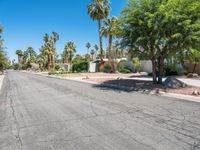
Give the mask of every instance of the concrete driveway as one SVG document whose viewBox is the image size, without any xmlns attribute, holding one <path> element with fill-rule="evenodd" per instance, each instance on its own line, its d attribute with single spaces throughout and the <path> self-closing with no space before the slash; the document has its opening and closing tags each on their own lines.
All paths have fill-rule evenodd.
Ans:
<svg viewBox="0 0 200 150">
<path fill-rule="evenodd" d="M 132 92 L 131 93 L 112 90 L 114 89 L 100 88 L 89 84 L 71 81 L 49 78 L 20 72 L 10 71 L 5 77 L 0 98 L 0 149 L 3 150 L 91 150 L 184 150 L 200 150 L 200 103 L 191 102 L 175 99 L 169 99 L 162 97 L 144 95 Z"/>
</svg>

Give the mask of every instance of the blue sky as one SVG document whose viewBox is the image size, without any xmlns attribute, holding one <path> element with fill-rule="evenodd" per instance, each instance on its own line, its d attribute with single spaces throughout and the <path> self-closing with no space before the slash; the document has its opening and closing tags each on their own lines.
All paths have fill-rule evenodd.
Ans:
<svg viewBox="0 0 200 150">
<path fill-rule="evenodd" d="M 24 50 L 31 45 L 38 53 L 38 50 L 43 43 L 42 39 L 45 33 L 50 33 L 54 31 L 58 32 L 60 36 L 60 39 L 57 44 L 58 53 L 60 54 L 64 48 L 64 44 L 68 41 L 74 41 L 77 46 L 77 53 L 83 54 L 86 52 L 85 43 L 89 42 L 94 45 L 94 44 L 98 44 L 98 40 L 97 23 L 90 19 L 87 13 L 87 6 L 92 0 L 0 0 L 0 24 L 5 30 L 3 37 L 5 40 L 5 45 L 10 59 L 16 59 L 15 51 L 18 49 Z M 123 8 L 126 4 L 128 0 L 111 0 L 111 16 L 118 16 Z M 104 41 L 104 47 L 107 43 L 107 41 Z"/>
</svg>

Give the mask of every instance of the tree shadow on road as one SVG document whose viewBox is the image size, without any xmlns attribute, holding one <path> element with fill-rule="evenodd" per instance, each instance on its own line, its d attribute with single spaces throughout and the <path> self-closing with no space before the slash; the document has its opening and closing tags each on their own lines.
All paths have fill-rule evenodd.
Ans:
<svg viewBox="0 0 200 150">
<path fill-rule="evenodd" d="M 159 93 L 160 90 L 165 90 L 164 86 L 162 85 L 153 84 L 153 82 L 151 81 L 138 80 L 128 79 L 120 79 L 118 80 L 109 80 L 102 83 L 98 85 L 93 85 L 93 87 L 98 88 L 102 90 L 110 90 L 118 92 L 141 92 L 148 93 L 152 91 Z"/>
</svg>

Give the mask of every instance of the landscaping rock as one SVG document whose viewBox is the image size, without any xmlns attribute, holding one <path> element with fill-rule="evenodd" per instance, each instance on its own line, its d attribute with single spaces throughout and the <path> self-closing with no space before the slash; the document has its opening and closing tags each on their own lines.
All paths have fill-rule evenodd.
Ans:
<svg viewBox="0 0 200 150">
<path fill-rule="evenodd" d="M 164 85 L 166 88 L 173 88 L 174 89 L 188 87 L 186 86 L 188 85 L 183 82 L 179 80 L 174 77 L 169 77 L 165 80 Z"/>
<path fill-rule="evenodd" d="M 187 74 L 187 78 L 193 78 L 193 74 L 192 73 L 188 73 L 190 74 Z"/>
<path fill-rule="evenodd" d="M 187 76 L 187 78 L 198 78 L 199 75 L 197 74 L 189 73 Z"/>
<path fill-rule="evenodd" d="M 194 91 L 193 91 L 192 95 L 198 96 L 199 94 L 200 96 L 200 92 L 196 90 Z"/>
<path fill-rule="evenodd" d="M 197 78 L 198 76 L 198 74 L 193 74 L 193 78 Z"/>
</svg>

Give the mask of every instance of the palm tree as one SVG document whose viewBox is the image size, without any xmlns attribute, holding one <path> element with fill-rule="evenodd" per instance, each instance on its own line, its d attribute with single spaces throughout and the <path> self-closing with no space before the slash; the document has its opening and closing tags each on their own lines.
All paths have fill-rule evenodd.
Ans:
<svg viewBox="0 0 200 150">
<path fill-rule="evenodd" d="M 96 56 L 97 58 L 99 48 L 97 44 L 96 43 L 94 47 Z"/>
<path fill-rule="evenodd" d="M 69 55 L 68 50 L 67 48 L 64 48 L 64 50 L 61 56 L 62 56 L 62 62 L 64 63 L 68 63 L 69 59 Z"/>
<path fill-rule="evenodd" d="M 101 59 L 103 59 L 103 51 L 102 36 L 100 32 L 101 28 L 101 20 L 102 20 L 108 16 L 110 11 L 109 2 L 109 0 L 93 0 L 91 4 L 89 5 L 88 6 L 88 13 L 92 19 L 93 20 L 97 20 L 98 22 L 98 31 L 99 35 L 100 49 Z"/>
<path fill-rule="evenodd" d="M 95 50 L 93 48 L 90 53 L 92 57 L 92 62 L 94 59 Z"/>
<path fill-rule="evenodd" d="M 16 54 L 18 57 L 18 64 L 21 64 L 21 58 L 23 55 L 23 54 L 22 50 L 16 50 Z"/>
<path fill-rule="evenodd" d="M 92 45 L 88 42 L 87 44 L 86 42 L 87 54 L 89 53 L 89 50 L 91 46 Z"/>
<path fill-rule="evenodd" d="M 46 59 L 45 54 L 44 56 L 41 52 L 41 54 L 37 56 L 36 61 L 39 65 L 39 68 L 42 69 L 45 67 Z"/>
<path fill-rule="evenodd" d="M 28 53 L 29 52 L 25 51 L 23 53 L 23 64 L 26 64 L 27 62 L 28 57 Z"/>
<path fill-rule="evenodd" d="M 54 47 L 52 47 L 54 54 L 53 56 L 52 54 L 52 63 L 54 64 L 52 64 L 54 68 L 55 65 L 57 53 L 56 47 L 56 43 L 59 39 L 59 34 L 56 32 L 52 32 L 53 36 L 51 38 L 53 43 L 52 46 Z"/>
<path fill-rule="evenodd" d="M 44 68 L 48 68 L 48 58 L 45 47 L 43 46 L 41 46 L 40 51 L 40 53 L 37 58 L 37 62 L 39 60 L 41 63 L 42 61 L 42 67 Z"/>
<path fill-rule="evenodd" d="M 52 48 L 53 46 L 53 41 L 52 43 L 53 39 L 52 37 L 51 37 L 46 33 L 43 38 L 44 42 L 44 44 L 41 48 L 40 50 L 42 51 L 43 55 L 46 55 L 47 59 L 47 69 L 50 70 L 52 65 L 52 60 L 53 56 L 55 53 L 54 49 Z"/>
<path fill-rule="evenodd" d="M 111 53 L 112 49 L 112 43 L 113 39 L 116 35 L 115 28 L 117 26 L 115 26 L 117 22 L 117 18 L 115 17 L 111 17 L 113 18 L 108 18 L 104 21 L 104 25 L 101 30 L 101 34 L 106 37 L 108 37 L 108 41 L 109 39 L 108 44 L 109 42 L 108 49 L 108 57 L 110 62 L 112 62 L 112 53 L 111 55 L 112 51 Z M 115 71 L 114 64 L 115 63 L 111 63 L 112 65 L 112 69 L 113 73 Z"/>
<path fill-rule="evenodd" d="M 27 52 L 29 55 L 29 61 L 30 63 L 34 63 L 36 59 L 36 54 L 35 50 L 31 47 L 28 47 Z"/>
<path fill-rule="evenodd" d="M 0 25 L 0 33 L 3 33 L 3 29 Z"/>
<path fill-rule="evenodd" d="M 74 42 L 67 42 L 67 44 L 65 46 L 64 51 L 66 51 L 67 52 L 69 56 L 68 61 L 69 59 L 70 66 L 72 63 L 72 59 L 74 55 L 75 52 L 76 54 L 76 46 Z"/>
<path fill-rule="evenodd" d="M 101 30 L 101 34 L 106 37 L 109 37 L 109 46 L 108 44 L 109 55 L 111 52 L 113 38 L 115 37 L 115 27 L 117 20 L 117 18 L 115 17 L 111 17 L 113 18 L 108 18 L 104 21 L 104 25 Z"/>
</svg>

